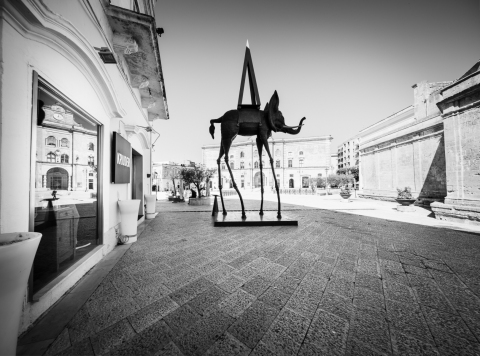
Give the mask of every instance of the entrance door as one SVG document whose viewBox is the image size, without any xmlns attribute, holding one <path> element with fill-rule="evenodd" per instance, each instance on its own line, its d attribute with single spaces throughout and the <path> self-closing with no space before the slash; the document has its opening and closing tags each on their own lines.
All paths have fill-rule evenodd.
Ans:
<svg viewBox="0 0 480 356">
<path fill-rule="evenodd" d="M 307 177 L 302 177 L 302 188 L 308 188 L 309 186 L 309 178 Z"/>
<path fill-rule="evenodd" d="M 136 150 L 132 149 L 132 164 L 131 175 L 132 173 L 131 180 L 131 195 L 132 199 L 139 199 L 140 203 L 138 216 L 139 220 L 144 214 L 144 207 L 143 184 L 143 156 L 139 153 Z"/>
<path fill-rule="evenodd" d="M 257 172 L 254 176 L 254 187 L 257 188 L 261 187 L 261 183 L 260 172 Z M 263 177 L 263 181 L 265 187 L 266 185 L 266 179 L 264 174 L 262 173 Z"/>
<path fill-rule="evenodd" d="M 289 180 L 289 188 L 294 188 L 294 179 L 292 178 L 290 179 Z"/>
<path fill-rule="evenodd" d="M 52 168 L 47 171 L 47 187 L 51 189 L 52 190 L 67 190 L 68 188 L 68 173 L 65 169 L 55 167 L 57 168 Z"/>
</svg>

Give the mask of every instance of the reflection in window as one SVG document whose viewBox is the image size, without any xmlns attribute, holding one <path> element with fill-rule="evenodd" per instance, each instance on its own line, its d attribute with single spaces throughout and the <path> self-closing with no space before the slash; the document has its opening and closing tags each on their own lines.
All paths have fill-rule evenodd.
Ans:
<svg viewBox="0 0 480 356">
<path fill-rule="evenodd" d="M 89 150 L 93 151 L 94 149 L 94 145 L 91 141 L 89 144 L 88 142 L 88 150 Z"/>
<path fill-rule="evenodd" d="M 65 138 L 61 139 L 61 147 L 69 147 L 69 140 Z"/>
<path fill-rule="evenodd" d="M 56 154 L 52 152 L 51 152 L 47 154 L 47 162 L 56 162 Z"/>
<path fill-rule="evenodd" d="M 66 154 L 62 154 L 61 157 L 61 163 L 69 163 L 69 156 Z"/>
<path fill-rule="evenodd" d="M 54 136 L 51 136 L 47 137 L 46 141 L 46 145 L 49 146 L 56 147 L 56 140 Z"/>
</svg>

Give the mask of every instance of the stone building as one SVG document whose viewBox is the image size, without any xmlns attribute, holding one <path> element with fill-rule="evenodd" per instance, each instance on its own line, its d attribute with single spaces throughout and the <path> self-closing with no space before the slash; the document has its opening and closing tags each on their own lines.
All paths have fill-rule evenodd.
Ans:
<svg viewBox="0 0 480 356">
<path fill-rule="evenodd" d="M 344 142 L 337 147 L 337 165 L 338 169 L 343 168 L 355 166 L 358 166 L 359 162 L 359 137 L 354 137 Z"/>
<path fill-rule="evenodd" d="M 309 178 L 315 178 L 327 175 L 331 168 L 331 136 L 317 136 L 304 138 L 268 139 L 269 147 L 273 159 L 276 177 L 280 188 L 305 188 L 309 186 Z M 229 161 L 238 189 L 252 189 L 260 187 L 260 176 L 259 161 L 263 161 L 263 177 L 264 187 L 274 188 L 273 176 L 268 156 L 264 149 L 260 158 L 254 137 L 247 140 L 233 143 L 229 153 Z M 208 167 L 217 169 L 217 161 L 220 146 L 216 144 L 202 146 L 202 163 Z M 222 157 L 221 165 L 223 189 L 233 188 L 229 172 Z M 218 172 L 210 181 L 211 189 L 218 189 Z"/>
<path fill-rule="evenodd" d="M 178 178 L 176 178 L 181 169 L 195 166 L 195 162 L 187 160 L 182 164 L 170 161 L 162 162 L 153 162 L 153 179 L 154 185 L 158 186 L 158 191 L 174 191 L 174 186 L 177 190 L 181 188 L 182 181 Z"/>
<path fill-rule="evenodd" d="M 397 196 L 397 188 L 410 187 L 414 196 L 418 197 L 418 201 L 427 204 L 433 201 L 442 201 L 446 194 L 445 154 L 443 132 L 443 120 L 436 105 L 440 91 L 451 82 L 428 83 L 423 81 L 414 86 L 414 104 L 390 116 L 359 132 L 358 136 L 360 144 L 360 187 L 363 191 L 363 196 L 391 200 Z"/>
<path fill-rule="evenodd" d="M 480 83 L 480 60 L 461 77 L 451 84 L 442 88 L 439 93 L 436 103 L 441 112 L 444 130 L 444 140 L 446 184 L 446 196 L 444 202 L 437 202 L 431 205 L 437 219 L 460 221 L 468 223 L 480 224 Z"/>
</svg>

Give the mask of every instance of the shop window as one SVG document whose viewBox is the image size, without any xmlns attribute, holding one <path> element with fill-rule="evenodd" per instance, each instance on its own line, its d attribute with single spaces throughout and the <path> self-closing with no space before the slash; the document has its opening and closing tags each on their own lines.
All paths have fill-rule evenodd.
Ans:
<svg viewBox="0 0 480 356">
<path fill-rule="evenodd" d="M 292 160 L 289 159 L 288 162 L 288 167 L 291 168 L 292 166 Z"/>
<path fill-rule="evenodd" d="M 35 116 L 40 110 L 35 110 L 32 124 L 36 126 L 36 136 L 37 158 L 35 170 L 31 172 L 31 178 L 35 185 L 35 196 L 31 199 L 34 231 L 43 235 L 37 250 L 28 289 L 30 300 L 36 298 L 35 294 L 58 277 L 64 271 L 84 257 L 102 243 L 96 227 L 102 225 L 97 219 L 97 213 L 103 208 L 96 202 L 97 178 L 91 168 L 80 164 L 74 169 L 67 165 L 70 161 L 70 155 L 55 149 L 48 150 L 44 153 L 42 146 L 70 148 L 75 134 L 88 140 L 76 147 L 75 158 L 80 157 L 78 163 L 83 163 L 81 157 L 88 157 L 89 164 L 95 164 L 98 160 L 96 153 L 92 152 L 97 141 L 100 126 L 97 124 L 97 120 L 67 98 L 63 94 L 35 75 L 34 84 L 38 99 L 37 103 L 46 114 L 43 121 Z M 49 120 L 62 107 L 69 115 L 69 127 L 59 127 L 57 120 Z M 53 129 L 58 135 L 59 139 L 50 134 Z M 84 199 L 86 191 L 89 191 L 88 199 Z M 102 167 L 98 165 L 98 172 Z"/>
<path fill-rule="evenodd" d="M 46 144 L 47 146 L 56 147 L 56 138 L 53 136 L 48 136 L 46 140 Z"/>
<path fill-rule="evenodd" d="M 277 160 L 276 163 L 276 168 L 280 168 L 280 160 Z"/>
<path fill-rule="evenodd" d="M 89 144 L 88 142 L 88 150 L 94 151 L 94 145 L 91 141 Z"/>
<path fill-rule="evenodd" d="M 254 166 L 254 168 L 258 169 L 259 168 L 259 164 L 258 161 L 255 161 Z"/>
<path fill-rule="evenodd" d="M 51 152 L 47 154 L 47 162 L 56 162 L 56 154 L 52 152 Z"/>
</svg>

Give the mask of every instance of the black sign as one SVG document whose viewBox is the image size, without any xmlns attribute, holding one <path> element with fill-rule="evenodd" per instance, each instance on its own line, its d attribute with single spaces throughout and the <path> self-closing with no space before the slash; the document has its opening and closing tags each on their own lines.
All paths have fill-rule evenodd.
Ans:
<svg viewBox="0 0 480 356">
<path fill-rule="evenodd" d="M 113 132 L 112 157 L 112 183 L 119 184 L 130 183 L 130 172 L 132 164 L 131 154 L 132 150 L 131 148 L 131 144 L 119 134 L 117 132 Z"/>
</svg>

